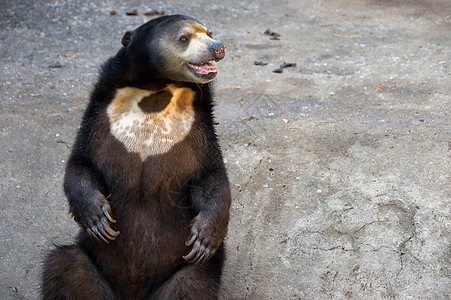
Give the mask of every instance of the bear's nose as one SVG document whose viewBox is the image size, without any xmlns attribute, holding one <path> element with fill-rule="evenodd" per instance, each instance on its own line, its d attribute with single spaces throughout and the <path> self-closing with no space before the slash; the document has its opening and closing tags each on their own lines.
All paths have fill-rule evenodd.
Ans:
<svg viewBox="0 0 451 300">
<path fill-rule="evenodd" d="M 218 61 L 224 58 L 226 46 L 220 42 L 215 41 L 210 43 L 210 49 L 214 55 L 214 60 L 217 61 Z"/>
</svg>

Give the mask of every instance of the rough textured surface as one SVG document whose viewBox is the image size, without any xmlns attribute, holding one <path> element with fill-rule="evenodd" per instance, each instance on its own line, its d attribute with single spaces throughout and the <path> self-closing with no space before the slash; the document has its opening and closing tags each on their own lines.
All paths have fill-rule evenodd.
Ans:
<svg viewBox="0 0 451 300">
<path fill-rule="evenodd" d="M 37 299 L 42 255 L 56 243 L 71 243 L 78 227 L 70 218 L 61 185 L 66 161 L 100 63 L 117 51 L 123 33 L 143 23 L 143 17 L 125 15 L 126 11 L 157 9 L 194 16 L 209 25 L 216 37 L 227 45 L 226 59 L 218 64 L 220 74 L 216 81 L 218 129 L 232 182 L 234 199 L 228 239 L 228 260 L 223 280 L 222 299 L 449 299 L 451 295 L 450 261 L 451 199 L 450 183 L 451 113 L 451 7 L 448 0 L 288 1 L 216 1 L 196 0 L 181 4 L 173 0 L 141 4 L 137 1 L 106 1 L 100 4 L 93 1 L 0 1 L 0 137 L 2 158 L 0 162 L 0 299 Z M 282 73 L 272 73 L 283 62 L 296 63 L 296 67 L 285 68 Z M 279 33 L 279 40 L 273 40 L 263 33 L 267 29 Z M 268 63 L 263 66 L 254 65 L 254 60 Z"/>
</svg>

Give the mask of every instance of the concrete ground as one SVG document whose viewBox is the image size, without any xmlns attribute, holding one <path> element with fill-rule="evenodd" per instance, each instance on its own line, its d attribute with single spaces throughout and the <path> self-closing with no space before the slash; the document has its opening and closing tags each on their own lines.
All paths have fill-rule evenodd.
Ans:
<svg viewBox="0 0 451 300">
<path fill-rule="evenodd" d="M 181 13 L 196 17 L 209 26 L 216 37 L 227 45 L 226 59 L 218 64 L 220 73 L 216 81 L 218 129 L 233 190 L 233 204 L 227 242 L 228 258 L 223 278 L 222 299 L 451 299 L 450 241 L 451 219 L 450 151 L 451 147 L 451 5 L 449 0 L 420 0 L 250 1 L 210 0 L 176 1 L 14 1 L 0 0 L 0 150 L 0 299 L 38 299 L 41 261 L 47 250 L 72 241 L 78 228 L 69 215 L 62 189 L 62 180 L 66 161 L 100 64 L 119 49 L 122 33 L 153 17 L 127 16 L 126 11 L 164 9 L 166 14 Z M 297 64 L 279 73 L 272 72 L 284 62 Z M 281 35 L 277 38 L 263 33 L 268 29 Z"/>
</svg>

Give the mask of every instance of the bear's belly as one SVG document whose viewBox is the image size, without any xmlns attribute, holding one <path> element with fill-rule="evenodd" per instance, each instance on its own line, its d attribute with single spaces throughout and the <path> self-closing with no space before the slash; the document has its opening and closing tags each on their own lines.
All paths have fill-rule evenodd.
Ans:
<svg viewBox="0 0 451 300">
<path fill-rule="evenodd" d="M 110 280 L 112 286 L 119 286 L 124 290 L 133 290 L 140 291 L 147 290 L 160 284 L 186 263 L 182 256 L 190 253 L 190 248 L 185 246 L 185 242 L 190 236 L 190 223 L 196 214 L 191 204 L 189 188 L 190 180 L 195 177 L 199 166 L 194 153 L 183 141 L 165 154 L 149 156 L 144 163 L 136 154 L 129 153 L 119 148 L 115 152 L 115 162 L 104 159 L 101 169 L 107 174 L 106 187 L 107 198 L 111 205 L 112 215 L 116 222 L 113 226 L 114 230 L 120 231 L 120 236 L 109 244 L 97 244 L 96 258 L 103 274 L 112 274 Z"/>
<path fill-rule="evenodd" d="M 119 230 L 120 234 L 117 239 L 109 244 L 101 244 L 98 250 L 98 263 L 104 274 L 112 274 L 111 282 L 112 286 L 119 285 L 121 290 L 136 291 L 145 291 L 160 284 L 173 274 L 179 268 L 186 263 L 181 256 L 188 254 L 190 249 L 184 245 L 190 234 L 190 222 L 194 216 L 194 211 L 188 208 L 182 208 L 166 202 L 152 201 L 145 203 L 134 202 L 130 201 L 124 206 L 116 219 L 115 229 Z"/>
</svg>

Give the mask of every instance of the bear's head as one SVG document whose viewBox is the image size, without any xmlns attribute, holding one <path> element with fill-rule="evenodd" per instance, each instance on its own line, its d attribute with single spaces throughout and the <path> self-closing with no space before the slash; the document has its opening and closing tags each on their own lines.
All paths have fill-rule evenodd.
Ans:
<svg viewBox="0 0 451 300">
<path fill-rule="evenodd" d="M 134 77 L 147 78 L 159 78 L 185 82 L 204 83 L 212 81 L 217 75 L 217 67 L 211 62 L 222 60 L 225 55 L 225 46 L 220 42 L 213 39 L 209 30 L 198 21 L 190 17 L 181 15 L 170 15 L 151 20 L 133 31 L 127 31 L 121 40 L 127 57 L 127 61 L 134 73 Z"/>
</svg>

